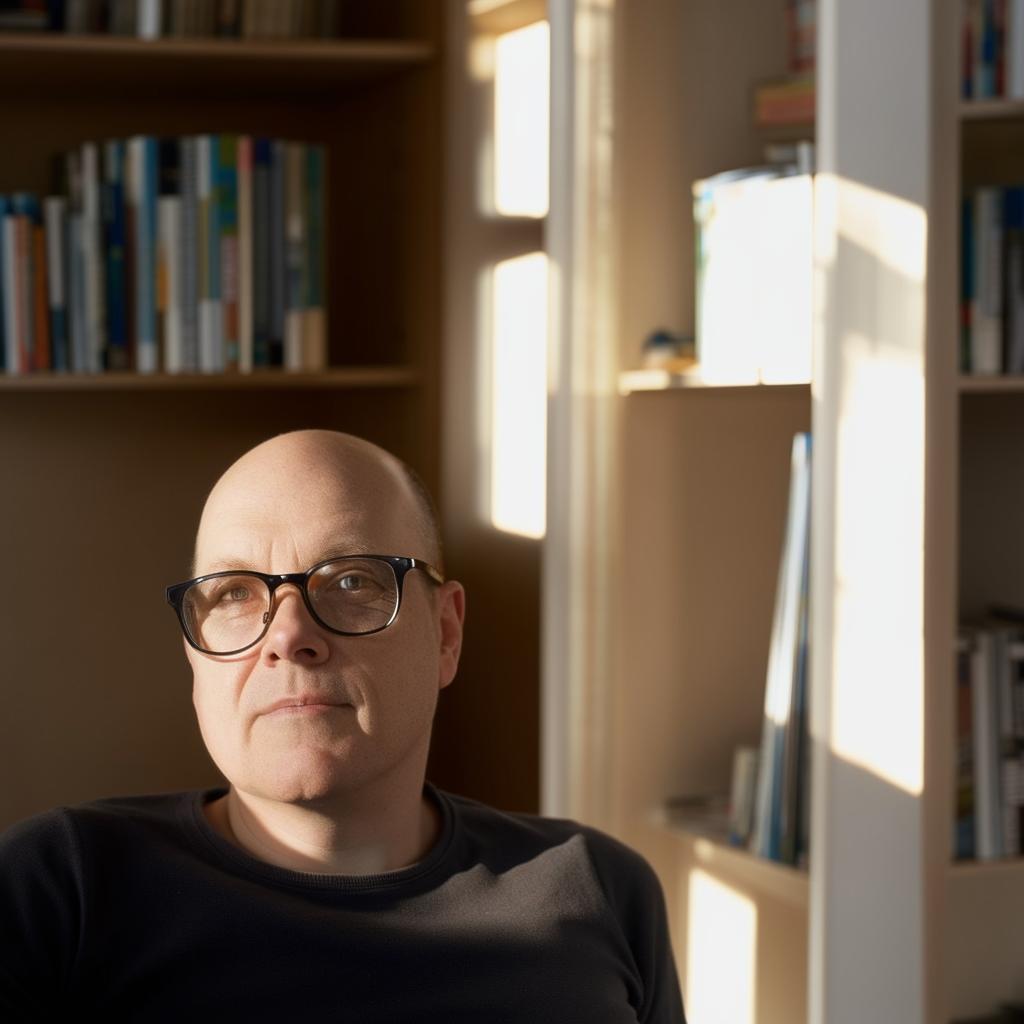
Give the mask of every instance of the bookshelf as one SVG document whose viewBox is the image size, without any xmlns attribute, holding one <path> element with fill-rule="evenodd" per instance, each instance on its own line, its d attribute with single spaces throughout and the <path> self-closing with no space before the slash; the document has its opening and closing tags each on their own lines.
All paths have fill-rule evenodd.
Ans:
<svg viewBox="0 0 1024 1024">
<path fill-rule="evenodd" d="M 0 518 L 6 569 L 18 596 L 7 604 L 1 635 L 12 653 L 4 672 L 6 711 L 0 723 L 0 772 L 20 785 L 5 788 L 0 826 L 52 805 L 107 795 L 211 785 L 217 781 L 195 727 L 181 642 L 162 614 L 162 588 L 185 573 L 202 500 L 218 473 L 245 448 L 277 432 L 306 426 L 349 430 L 390 448 L 416 468 L 436 494 L 440 489 L 441 220 L 443 128 L 442 97 L 443 3 L 391 0 L 381 4 L 344 6 L 340 39 L 330 41 L 186 39 L 141 40 L 103 36 L 0 34 L 0 82 L 8 99 L 0 113 L 0 192 L 51 192 L 51 158 L 86 141 L 143 134 L 248 133 L 320 143 L 327 147 L 328 366 L 322 373 L 256 372 L 250 375 L 37 374 L 0 377 L 0 462 L 5 476 Z M 62 579 L 65 620 L 57 630 L 51 617 L 53 580 Z M 443 751 L 430 770 L 439 785 L 452 787 Z"/>
<path fill-rule="evenodd" d="M 940 1024 L 989 1014 L 1024 993 L 1023 860 L 965 864 L 952 862 L 955 641 L 960 614 L 991 600 L 1024 602 L 1024 561 L 1017 510 L 1023 506 L 1024 385 L 1019 377 L 966 377 L 958 369 L 959 193 L 968 182 L 1024 182 L 1024 107 L 1018 102 L 963 103 L 959 97 L 960 10 L 956 0 L 819 4 L 818 111 L 818 318 L 814 379 L 810 388 L 704 388 L 688 376 L 639 371 L 639 341 L 654 324 L 685 334 L 692 328 L 692 234 L 687 183 L 702 174 L 757 161 L 757 136 L 745 118 L 743 89 L 785 72 L 778 29 L 785 4 L 731 4 L 729 12 L 653 0 L 617 21 L 615 333 L 612 440 L 597 475 L 614 507 L 586 557 L 607 557 L 606 590 L 586 610 L 615 629 L 590 635 L 590 676 L 604 654 L 611 668 L 584 690 L 577 709 L 587 730 L 576 742 L 574 806 L 645 853 L 657 869 L 666 894 L 684 997 L 710 1019 L 776 1024 L 875 1021 Z M 812 567 L 812 730 L 815 744 L 810 874 L 775 885 L 779 869 L 664 820 L 657 809 L 674 795 L 726 792 L 733 745 L 758 740 L 786 474 L 783 444 L 813 423 L 815 442 Z M 731 942 L 694 915 L 717 892 Z"/>
</svg>

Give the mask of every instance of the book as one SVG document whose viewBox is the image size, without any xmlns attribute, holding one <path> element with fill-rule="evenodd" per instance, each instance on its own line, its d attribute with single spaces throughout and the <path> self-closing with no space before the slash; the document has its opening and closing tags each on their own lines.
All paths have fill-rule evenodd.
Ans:
<svg viewBox="0 0 1024 1024">
<path fill-rule="evenodd" d="M 218 238 L 216 252 L 219 265 L 221 354 L 221 370 L 237 371 L 239 367 L 239 335 L 238 284 L 239 266 L 238 243 L 238 199 L 237 136 L 220 134 L 216 139 L 216 227 Z"/>
<path fill-rule="evenodd" d="M 154 373 L 161 367 L 157 339 L 156 290 L 157 194 L 158 186 L 158 142 L 154 136 L 135 136 L 128 140 L 130 175 L 129 185 L 131 206 L 133 212 L 135 327 L 135 366 L 140 373 Z"/>
<path fill-rule="evenodd" d="M 182 141 L 173 137 L 159 140 L 159 179 L 157 205 L 156 294 L 157 341 L 161 367 L 168 373 L 181 373 L 185 368 L 183 314 L 182 247 L 183 201 L 181 193 L 181 171 L 180 162 Z"/>
<path fill-rule="evenodd" d="M 788 511 L 779 570 L 768 663 L 753 826 L 749 849 L 765 858 L 796 864 L 808 853 L 801 848 L 801 794 L 807 790 L 801 778 L 809 763 L 806 709 L 807 647 L 807 587 L 809 559 L 811 436 L 802 432 L 794 437 L 791 451 Z"/>
<path fill-rule="evenodd" d="M 64 373 L 71 369 L 67 280 L 69 263 L 68 244 L 68 202 L 66 196 L 52 195 L 46 197 L 43 204 L 46 245 L 45 265 L 47 278 L 48 315 L 49 325 L 52 369 Z"/>
<path fill-rule="evenodd" d="M 254 266 L 253 138 L 243 135 L 237 141 L 238 223 L 238 332 L 238 364 L 241 372 L 251 372 L 254 365 L 254 310 L 253 306 Z"/>
</svg>

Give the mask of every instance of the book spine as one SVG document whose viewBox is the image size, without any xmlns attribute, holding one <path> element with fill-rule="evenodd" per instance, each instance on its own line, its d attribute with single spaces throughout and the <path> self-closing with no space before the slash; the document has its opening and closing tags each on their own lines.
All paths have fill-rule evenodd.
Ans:
<svg viewBox="0 0 1024 1024">
<path fill-rule="evenodd" d="M 237 136 L 221 135 L 218 139 L 217 190 L 223 350 L 224 354 L 223 370 L 239 371 L 239 339 L 238 282 L 239 271 L 238 232 Z"/>
<path fill-rule="evenodd" d="M 85 280 L 85 319 L 87 335 L 87 362 L 85 368 L 89 372 L 101 372 L 105 363 L 106 327 L 104 261 L 100 204 L 99 150 L 96 143 L 84 143 L 82 147 L 81 171 L 82 213 L 82 226 Z"/>
<path fill-rule="evenodd" d="M 306 166 L 305 213 L 306 256 L 305 261 L 306 278 L 304 324 L 304 363 L 307 370 L 317 372 L 323 370 L 327 364 L 326 341 L 326 313 L 324 224 L 326 212 L 325 191 L 325 171 L 326 151 L 322 145 L 306 146 Z"/>
<path fill-rule="evenodd" d="M 195 373 L 199 368 L 199 318 L 200 246 L 198 180 L 198 144 L 195 138 L 187 137 L 181 140 L 181 190 L 182 196 L 179 276 L 181 281 L 182 370 Z"/>
<path fill-rule="evenodd" d="M 161 352 L 163 369 L 169 373 L 181 373 L 185 367 L 182 323 L 183 315 L 181 271 L 182 259 L 181 248 L 182 198 L 176 195 L 161 195 L 158 201 L 158 293 Z"/>
<path fill-rule="evenodd" d="M 288 143 L 286 153 L 286 232 L 287 276 L 285 327 L 285 369 L 292 371 L 304 370 L 303 347 L 303 327 L 305 260 L 305 219 L 303 198 L 305 187 L 305 153 L 302 143 Z"/>
<path fill-rule="evenodd" d="M 131 207 L 134 213 L 133 233 L 134 251 L 134 324 L 136 344 L 135 357 L 136 369 L 142 373 L 154 373 L 159 367 L 156 321 L 156 271 L 155 267 L 157 168 L 158 151 L 157 140 L 149 136 L 134 136 L 129 142 L 131 177 L 130 181 Z"/>
<path fill-rule="evenodd" d="M 216 373 L 223 369 L 222 343 L 222 318 L 220 284 L 220 253 L 217 200 L 215 185 L 217 153 L 216 138 L 205 134 L 198 139 L 198 181 L 200 240 L 200 371 Z"/>
<path fill-rule="evenodd" d="M 35 270 L 33 228 L 37 218 L 37 203 L 32 193 L 14 193 L 12 201 L 16 224 L 17 294 L 19 329 L 19 343 L 18 358 L 21 372 L 28 373 L 36 368 L 36 330 Z"/>
<path fill-rule="evenodd" d="M 46 244 L 46 264 L 49 326 L 53 370 L 66 373 L 70 368 L 70 357 L 68 345 L 68 300 L 66 274 L 67 262 L 67 197 L 51 195 L 44 199 L 44 216 Z"/>
<path fill-rule="evenodd" d="M 271 204 L 270 243 L 271 277 L 270 333 L 270 366 L 284 366 L 284 350 L 287 282 L 286 273 L 285 183 L 286 143 L 280 140 L 274 140 L 271 147 Z"/>
<path fill-rule="evenodd" d="M 270 192 L 270 141 L 264 138 L 254 139 L 253 155 L 253 320 L 253 367 L 266 367 L 270 365 L 269 351 L 270 339 L 270 297 L 271 293 L 270 264 L 271 199 Z"/>
<path fill-rule="evenodd" d="M 130 171 L 126 166 L 127 161 L 126 148 L 123 142 L 114 139 L 103 145 L 103 185 L 102 200 L 103 210 L 107 323 L 105 368 L 109 370 L 124 371 L 130 369 L 129 338 L 126 311 L 127 293 L 126 234 L 125 205 L 131 202 L 130 195 L 126 195 L 130 187 Z"/>
<path fill-rule="evenodd" d="M 240 136 L 238 140 L 237 158 L 238 202 L 238 336 L 239 368 L 244 372 L 251 372 L 254 365 L 253 292 L 254 270 L 253 225 L 253 139 L 249 136 Z"/>
<path fill-rule="evenodd" d="M 5 367 L 8 374 L 16 375 L 23 373 L 20 354 L 21 328 L 19 315 L 17 257 L 17 217 L 8 206 L 2 221 L 3 269 L 4 276 L 3 287 L 5 299 L 4 303 L 5 325 Z"/>
<path fill-rule="evenodd" d="M 44 371 L 53 369 L 50 333 L 50 321 L 46 266 L 46 238 L 45 225 L 35 222 L 31 227 L 31 233 L 33 268 L 33 318 L 35 333 L 34 370 Z"/>
<path fill-rule="evenodd" d="M 139 38 L 151 40 L 160 38 L 163 18 L 162 0 L 138 0 L 137 31 Z"/>
</svg>

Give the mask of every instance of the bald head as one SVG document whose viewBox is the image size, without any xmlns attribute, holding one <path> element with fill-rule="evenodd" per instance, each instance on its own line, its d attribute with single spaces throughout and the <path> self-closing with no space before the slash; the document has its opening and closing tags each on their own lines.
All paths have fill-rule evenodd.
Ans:
<svg viewBox="0 0 1024 1024">
<path fill-rule="evenodd" d="M 232 561 L 238 565 L 271 555 L 279 565 L 309 557 L 309 551 L 320 548 L 325 556 L 347 547 L 353 552 L 400 554 L 423 558 L 443 572 L 441 546 L 436 514 L 431 496 L 417 474 L 405 462 L 378 446 L 350 434 L 324 430 L 302 430 L 278 435 L 249 450 L 227 469 L 211 490 L 204 506 L 197 535 L 191 576 L 219 570 Z M 265 572 L 298 571 L 313 563 L 308 561 L 291 569 L 265 566 Z"/>
</svg>

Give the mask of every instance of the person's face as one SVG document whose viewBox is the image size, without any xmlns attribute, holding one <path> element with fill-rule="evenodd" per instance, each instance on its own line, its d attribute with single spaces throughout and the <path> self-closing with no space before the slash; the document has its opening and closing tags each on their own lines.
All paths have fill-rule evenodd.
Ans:
<svg viewBox="0 0 1024 1024">
<path fill-rule="evenodd" d="M 270 626 L 262 641 L 238 655 L 214 658 L 184 647 L 194 675 L 193 699 L 200 730 L 209 753 L 226 778 L 241 790 L 276 801 L 307 802 L 354 790 L 393 772 L 423 772 L 438 693 L 454 677 L 461 639 L 464 594 L 453 580 L 440 587 L 418 569 L 406 574 L 399 614 L 391 625 L 379 633 L 354 637 L 339 636 L 321 627 L 310 616 L 297 587 L 283 586 L 276 591 Z M 271 573 L 303 571 L 325 558 L 352 552 L 426 557 L 406 492 L 384 468 L 356 460 L 340 473 L 320 465 L 302 466 L 293 459 L 278 465 L 252 465 L 219 484 L 206 507 L 197 539 L 196 572 L 202 574 L 223 568 L 248 567 Z M 332 706 L 300 712 L 268 709 L 285 697 L 319 698 Z"/>
</svg>

